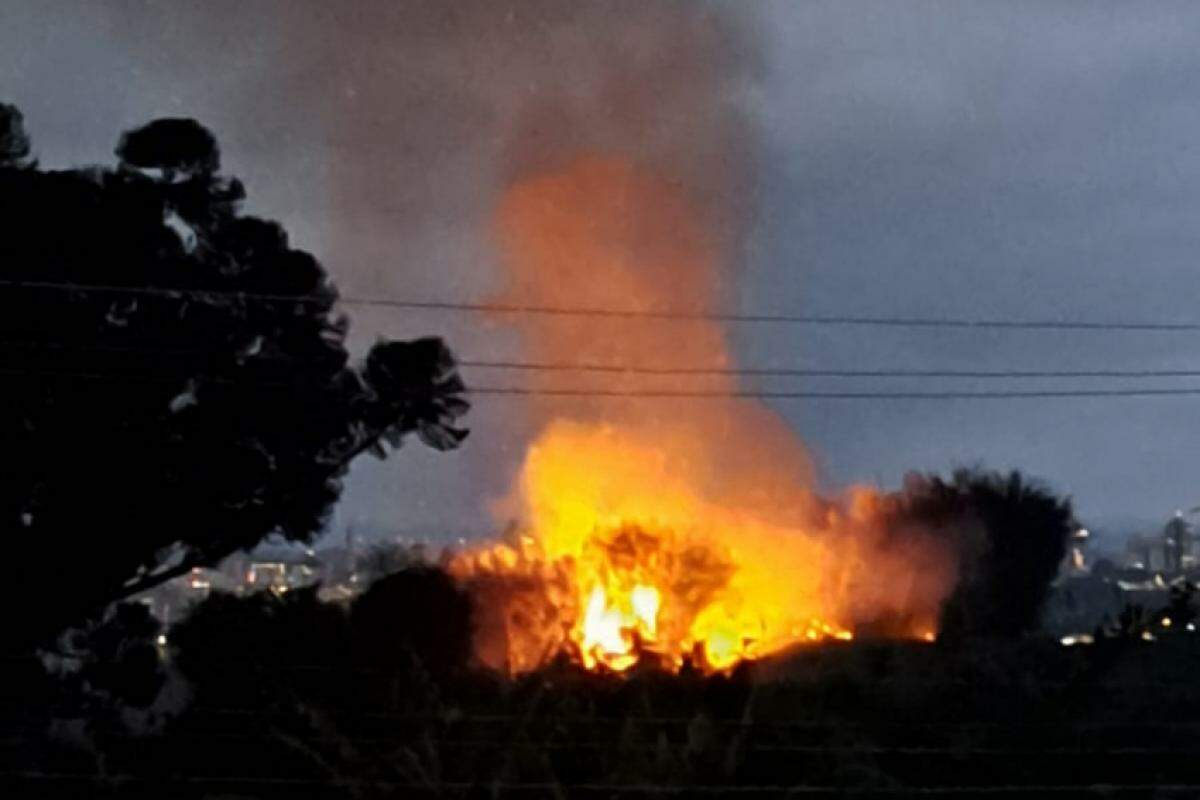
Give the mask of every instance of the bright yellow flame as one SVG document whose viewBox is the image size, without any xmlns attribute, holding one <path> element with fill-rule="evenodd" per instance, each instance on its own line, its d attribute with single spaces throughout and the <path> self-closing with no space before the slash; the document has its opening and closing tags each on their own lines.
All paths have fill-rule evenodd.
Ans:
<svg viewBox="0 0 1200 800">
<path fill-rule="evenodd" d="M 541 577 L 531 585 L 552 599 L 528 597 L 519 604 L 520 631 L 504 622 L 503 659 L 491 660 L 513 672 L 535 667 L 556 652 L 566 652 L 586 667 L 621 672 L 644 659 L 674 670 L 689 661 L 704 671 L 723 671 L 796 644 L 852 640 L 852 602 L 872 588 L 862 580 L 887 581 L 887 559 L 868 560 L 859 549 L 876 512 L 867 498 L 856 498 L 849 513 L 825 518 L 823 531 L 781 523 L 700 495 L 696 461 L 675 462 L 666 444 L 612 427 L 563 422 L 549 426 L 529 453 L 521 473 L 520 496 L 528 524 L 510 545 L 495 545 L 460 555 L 451 568 L 460 577 L 489 573 Z M 483 635 L 500 632 L 500 625 L 486 626 Z"/>
<path fill-rule="evenodd" d="M 586 667 L 622 671 L 643 660 L 676 670 L 688 661 L 703 671 L 722 671 L 797 644 L 851 639 L 855 625 L 889 621 L 885 635 L 916 637 L 933 626 L 953 578 L 953 564 L 929 537 L 889 538 L 881 523 L 883 500 L 872 490 L 858 489 L 830 502 L 811 492 L 814 473 L 807 452 L 786 422 L 763 404 L 740 397 L 733 375 L 717 372 L 703 378 L 704 403 L 631 403 L 610 397 L 613 389 L 650 391 L 677 388 L 672 378 L 632 372 L 605 377 L 596 397 L 567 407 L 557 402 L 532 400 L 524 409 L 544 424 L 523 461 L 517 484 L 498 511 L 521 526 L 508 542 L 459 555 L 450 570 L 471 587 L 479 613 L 475 650 L 481 662 L 512 672 L 528 671 L 564 653 Z M 721 261 L 726 252 L 703 203 L 695 207 L 673 175 L 658 176 L 621 157 L 580 156 L 549 172 L 517 180 L 501 197 L 494 214 L 495 232 L 505 279 L 496 304 L 644 310 L 720 308 L 723 297 Z M 531 315 L 520 318 L 522 341 L 532 361 L 729 366 L 734 358 L 719 320 L 690 320 L 685 331 L 656 319 Z M 534 389 L 554 376 L 528 376 Z"/>
<path fill-rule="evenodd" d="M 648 638 L 653 639 L 656 633 L 657 619 L 660 597 L 658 590 L 653 587 L 639 585 L 634 588 L 630 597 L 634 615 L 639 625 L 645 632 Z"/>
<path fill-rule="evenodd" d="M 602 664 L 615 671 L 622 671 L 633 665 L 639 658 L 639 645 L 653 644 L 656 632 L 659 594 L 655 587 L 636 585 L 628 596 L 628 608 L 610 604 L 604 587 L 597 585 L 591 589 L 583 617 L 576 635 L 581 661 L 589 668 Z"/>
</svg>

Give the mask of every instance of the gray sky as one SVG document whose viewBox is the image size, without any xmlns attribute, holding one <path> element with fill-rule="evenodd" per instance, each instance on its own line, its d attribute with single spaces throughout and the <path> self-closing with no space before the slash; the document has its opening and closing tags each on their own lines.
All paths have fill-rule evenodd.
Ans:
<svg viewBox="0 0 1200 800">
<path fill-rule="evenodd" d="M 728 220 L 728 306 L 734 311 L 903 316 L 1147 320 L 1200 320 L 1197 216 L 1200 210 L 1200 8 L 1188 2 L 768 2 L 736 4 L 521 3 L 99 2 L 0 0 L 0 98 L 20 105 L 44 163 L 109 162 L 119 132 L 159 115 L 193 115 L 214 129 L 223 145 L 226 170 L 246 179 L 252 211 L 283 220 L 297 244 L 319 255 L 346 294 L 473 301 L 495 285 L 495 258 L 482 223 L 514 165 L 580 146 L 621 149 L 672 168 L 697 193 L 724 197 Z M 1193 465 L 1200 446 L 1199 398 L 970 401 L 781 401 L 778 407 L 811 446 L 827 488 L 864 480 L 894 486 L 908 469 L 943 470 L 960 463 L 1020 468 L 1073 496 L 1084 519 L 1155 518 L 1200 501 Z M 1077 369 L 1200 368 L 1194 334 L 738 326 L 734 336 L 743 364 L 842 368 Z M 339 517 L 381 530 L 481 533 L 488 529 L 487 498 L 501 492 L 530 431 L 496 401 L 481 397 L 469 420 L 474 434 L 463 452 L 443 456 L 413 445 L 386 462 L 356 465 Z M 520 356 L 510 335 L 473 318 L 354 309 L 355 341 L 438 332 L 469 358 Z M 819 389 L 987 389 L 993 381 L 808 380 L 764 387 Z M 1115 380 L 1008 382 L 1007 388 L 1111 388 Z M 639 91 L 612 96 L 614 79 Z"/>
</svg>

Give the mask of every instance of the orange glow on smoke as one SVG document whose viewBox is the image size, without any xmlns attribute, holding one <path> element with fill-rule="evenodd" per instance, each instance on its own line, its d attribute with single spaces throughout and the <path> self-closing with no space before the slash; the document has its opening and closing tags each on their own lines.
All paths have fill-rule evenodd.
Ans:
<svg viewBox="0 0 1200 800">
<path fill-rule="evenodd" d="M 509 672 L 527 672 L 562 653 L 587 668 L 623 671 L 642 661 L 677 670 L 687 661 L 704 671 L 719 671 L 806 642 L 851 639 L 860 623 L 896 620 L 889 632 L 915 638 L 935 627 L 939 606 L 953 585 L 953 561 L 927 536 L 889 537 L 881 524 L 884 500 L 870 489 L 854 489 L 834 503 L 812 493 L 812 471 L 802 442 L 772 410 L 753 400 L 721 397 L 672 401 L 602 397 L 532 406 L 542 430 L 527 451 L 514 490 L 499 510 L 518 522 L 508 540 L 458 554 L 450 569 L 473 594 L 480 612 L 475 651 L 482 662 Z M 707 310 L 720 307 L 719 253 L 703 234 L 704 225 L 675 185 L 612 159 L 587 158 L 512 186 L 496 213 L 497 228 L 508 284 L 499 302 L 594 308 Z M 729 366 L 731 361 L 723 328 L 714 321 L 675 323 L 636 318 L 534 317 L 521 320 L 524 348 L 535 361 L 629 366 Z M 679 376 L 570 374 L 571 385 L 626 391 L 680 388 L 726 394 L 737 387 L 727 372 L 679 387 Z"/>
</svg>

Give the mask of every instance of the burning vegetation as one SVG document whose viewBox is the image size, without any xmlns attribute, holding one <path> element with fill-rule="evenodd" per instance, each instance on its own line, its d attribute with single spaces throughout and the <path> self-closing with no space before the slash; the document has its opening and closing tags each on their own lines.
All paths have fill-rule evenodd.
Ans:
<svg viewBox="0 0 1200 800">
<path fill-rule="evenodd" d="M 526 411 L 537 416 L 541 430 L 528 450 L 511 496 L 497 506 L 501 516 L 518 520 L 506 540 L 455 555 L 449 569 L 476 599 L 476 658 L 509 673 L 529 672 L 563 653 L 585 668 L 621 672 L 639 663 L 717 672 L 804 642 L 852 638 L 861 630 L 897 637 L 928 638 L 935 632 L 941 606 L 954 587 L 959 562 L 949 541 L 928 531 L 889 524 L 896 503 L 867 488 L 853 488 L 835 502 L 817 496 L 806 450 L 787 424 L 761 402 L 737 396 L 725 332 L 716 320 L 665 321 L 658 318 L 549 315 L 525 319 L 520 330 L 526 350 L 542 363 L 652 368 L 607 376 L 597 395 L 564 403 L 534 402 Z M 674 182 L 619 159 L 586 157 L 513 185 L 496 211 L 496 228 L 508 280 L 499 302 L 575 308 L 700 311 L 720 306 L 719 247 L 706 236 L 705 220 Z M 665 365 L 716 369 L 700 377 L 705 398 L 675 402 L 625 396 L 672 389 L 672 378 L 652 371 Z M 554 388 L 535 376 L 529 388 Z"/>
</svg>

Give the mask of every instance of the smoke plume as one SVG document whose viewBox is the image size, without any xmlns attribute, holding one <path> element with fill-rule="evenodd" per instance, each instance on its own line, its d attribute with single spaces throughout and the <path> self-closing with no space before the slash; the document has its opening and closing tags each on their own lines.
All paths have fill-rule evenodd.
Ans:
<svg viewBox="0 0 1200 800">
<path fill-rule="evenodd" d="M 511 541 L 461 554 L 451 570 L 481 598 L 476 651 L 483 662 L 515 672 L 534 667 L 565 651 L 586 666 L 623 670 L 645 657 L 675 669 L 687 660 L 704 669 L 718 669 L 804 641 L 850 637 L 865 627 L 899 636 L 931 636 L 957 571 L 952 546 L 917 529 L 898 536 L 884 524 L 889 502 L 866 487 L 833 501 L 815 495 L 812 463 L 801 440 L 772 409 L 739 395 L 728 332 L 716 316 L 688 320 L 585 314 L 499 314 L 490 322 L 516 334 L 522 358 L 558 369 L 526 374 L 522 421 L 535 431 L 509 492 L 497 506 L 497 523 L 517 522 Z M 720 19 L 658 10 L 632 13 L 645 23 L 599 45 L 583 34 L 596 20 L 556 30 L 568 53 L 584 54 L 581 69 L 541 78 L 553 89 L 513 108 L 514 125 L 501 157 L 503 186 L 493 203 L 488 232 L 498 258 L 499 282 L 490 299 L 495 305 L 720 314 L 737 282 L 740 234 L 753 209 L 753 137 L 735 102 L 734 85 L 750 76 L 739 56 L 735 30 Z M 653 372 L 678 368 L 717 370 L 701 377 Z M 704 396 L 675 399 L 645 395 L 682 389 Z M 604 373 L 570 368 L 580 364 L 606 367 Z M 565 385 L 583 397 L 553 395 Z"/>
</svg>

